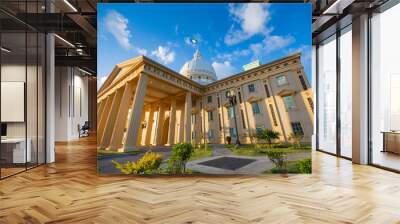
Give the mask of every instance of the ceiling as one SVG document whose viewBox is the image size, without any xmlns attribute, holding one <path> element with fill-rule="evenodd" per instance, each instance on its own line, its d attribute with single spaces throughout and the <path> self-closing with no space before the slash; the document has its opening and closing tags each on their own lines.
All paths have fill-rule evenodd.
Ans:
<svg viewBox="0 0 400 224">
<path fill-rule="evenodd" d="M 76 66 L 87 71 L 92 75 L 96 75 L 97 57 L 96 37 L 97 23 L 97 15 L 96 8 L 97 0 L 13 0 L 0 0 L 0 24 L 2 32 L 2 45 L 12 50 L 8 55 L 10 59 L 27 54 L 29 59 L 36 51 L 36 39 L 32 40 L 32 38 L 36 37 L 36 33 L 50 32 L 56 34 L 55 39 L 55 64 L 61 66 Z M 25 51 L 25 32 L 27 32 L 27 47 Z M 39 48 L 44 47 L 39 43 Z"/>
</svg>

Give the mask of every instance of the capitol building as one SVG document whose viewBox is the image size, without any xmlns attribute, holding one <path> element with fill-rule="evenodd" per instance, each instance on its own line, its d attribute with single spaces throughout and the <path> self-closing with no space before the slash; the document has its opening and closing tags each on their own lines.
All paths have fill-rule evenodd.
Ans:
<svg viewBox="0 0 400 224">
<path fill-rule="evenodd" d="M 287 142 L 291 133 L 304 134 L 303 141 L 310 142 L 313 131 L 313 103 L 312 92 L 301 62 L 301 53 L 296 53 L 265 64 L 260 64 L 258 61 L 245 65 L 242 72 L 220 80 L 210 63 L 197 50 L 191 59 L 184 64 L 179 73 L 144 56 L 140 56 L 117 64 L 98 92 L 97 102 L 98 106 L 98 143 L 99 147 L 110 150 L 127 151 L 150 146 L 167 146 L 181 142 L 225 144 L 228 136 L 235 142 L 237 138 L 243 143 L 250 143 L 258 130 L 268 129 L 280 132 L 280 141 Z M 237 102 L 232 103 L 232 96 Z"/>
</svg>

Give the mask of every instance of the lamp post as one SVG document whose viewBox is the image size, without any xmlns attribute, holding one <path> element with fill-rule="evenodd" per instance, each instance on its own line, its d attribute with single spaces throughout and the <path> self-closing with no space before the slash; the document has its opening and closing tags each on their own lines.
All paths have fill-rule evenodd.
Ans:
<svg viewBox="0 0 400 224">
<path fill-rule="evenodd" d="M 230 90 L 232 91 L 229 91 L 228 98 L 229 103 L 233 110 L 234 121 L 235 125 L 236 137 L 236 145 L 240 145 L 241 144 L 239 138 L 238 130 L 237 125 L 236 114 L 235 110 L 235 106 L 237 103 L 236 96 L 234 92 L 234 91 Z"/>
</svg>

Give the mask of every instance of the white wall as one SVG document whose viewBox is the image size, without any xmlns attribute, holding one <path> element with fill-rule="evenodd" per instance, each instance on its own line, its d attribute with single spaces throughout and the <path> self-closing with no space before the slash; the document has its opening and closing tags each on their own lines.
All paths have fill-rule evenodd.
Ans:
<svg viewBox="0 0 400 224">
<path fill-rule="evenodd" d="M 88 119 L 88 78 L 84 76 L 84 74 L 75 68 L 69 67 L 56 67 L 56 80 L 55 87 L 56 85 L 55 98 L 55 124 L 56 128 L 55 135 L 55 141 L 67 141 L 79 138 L 78 125 L 83 125 Z"/>
</svg>

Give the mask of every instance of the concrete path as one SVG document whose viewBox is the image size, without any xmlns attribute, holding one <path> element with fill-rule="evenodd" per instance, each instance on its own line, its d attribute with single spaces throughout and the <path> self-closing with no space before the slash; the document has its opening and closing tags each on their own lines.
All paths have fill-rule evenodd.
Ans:
<svg viewBox="0 0 400 224">
<path fill-rule="evenodd" d="M 211 145 L 211 146 L 213 150 L 213 154 L 212 152 L 213 157 L 216 156 L 228 156 L 232 155 L 232 152 L 227 148 L 223 145 Z"/>
</svg>

